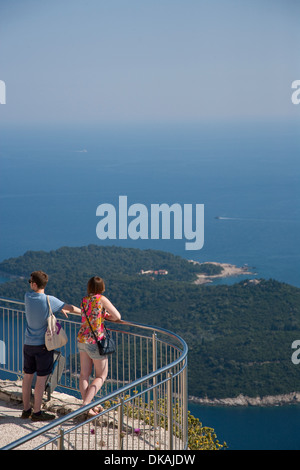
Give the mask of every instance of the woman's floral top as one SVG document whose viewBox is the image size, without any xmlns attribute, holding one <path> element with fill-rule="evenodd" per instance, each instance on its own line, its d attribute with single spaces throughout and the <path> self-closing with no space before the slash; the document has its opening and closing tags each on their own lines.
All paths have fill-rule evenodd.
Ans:
<svg viewBox="0 0 300 470">
<path fill-rule="evenodd" d="M 89 321 L 96 336 L 98 340 L 102 339 L 104 335 L 104 321 L 106 314 L 102 314 L 102 306 L 100 300 L 102 295 L 99 294 L 87 296 L 82 299 L 81 306 L 82 315 L 81 322 L 81 327 L 78 333 L 77 339 L 79 343 L 84 343 L 95 344 L 96 342 L 93 333 L 92 333 L 84 311 L 87 314 Z"/>
</svg>

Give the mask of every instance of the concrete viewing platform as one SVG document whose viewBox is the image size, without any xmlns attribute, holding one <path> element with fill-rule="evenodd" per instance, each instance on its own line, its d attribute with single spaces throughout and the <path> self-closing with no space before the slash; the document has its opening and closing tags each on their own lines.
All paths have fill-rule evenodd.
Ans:
<svg viewBox="0 0 300 470">
<path fill-rule="evenodd" d="M 119 431 L 118 414 L 108 410 L 104 414 L 97 416 L 92 420 L 85 423 L 87 417 L 83 414 L 63 423 L 61 427 L 66 437 L 65 449 L 70 450 L 117 450 L 118 435 Z M 50 422 L 33 422 L 30 418 L 26 419 L 21 418 L 23 408 L 22 399 L 22 381 L 0 380 L 0 449 L 17 440 L 47 425 Z M 132 418 L 125 415 L 122 424 L 122 450 L 149 450 L 168 449 L 168 434 L 164 428 L 146 423 L 140 418 Z M 43 410 L 55 414 L 58 418 L 77 410 L 82 406 L 82 401 L 73 396 L 55 391 L 51 393 L 51 400 L 43 402 Z M 57 427 L 17 447 L 21 450 L 31 450 L 55 437 L 55 441 L 51 446 L 47 446 L 47 450 L 58 450 L 57 438 L 59 431 Z M 81 422 L 80 432 L 67 432 L 73 428 Z M 180 441 L 176 436 L 175 443 L 179 449 Z"/>
<path fill-rule="evenodd" d="M 23 409 L 22 400 L 22 380 L 17 381 L 0 380 L 0 449 L 14 441 L 19 439 L 48 424 L 44 422 L 32 422 L 31 419 L 21 419 L 21 414 Z M 64 415 L 76 410 L 82 405 L 80 400 L 70 395 L 60 393 L 53 391 L 50 402 L 44 402 L 43 409 L 57 415 L 57 417 Z M 41 436 L 23 446 L 22 449 L 30 449 L 49 439 L 49 434 L 46 436 Z"/>
</svg>

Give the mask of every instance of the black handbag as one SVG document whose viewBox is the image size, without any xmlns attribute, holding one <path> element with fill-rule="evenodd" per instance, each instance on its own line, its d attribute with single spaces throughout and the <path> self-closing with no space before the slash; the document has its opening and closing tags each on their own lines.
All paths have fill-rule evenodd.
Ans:
<svg viewBox="0 0 300 470">
<path fill-rule="evenodd" d="M 108 355 L 114 353 L 116 349 L 114 340 L 113 339 L 110 335 L 109 331 L 107 330 L 105 325 L 104 324 L 105 333 L 105 337 L 100 340 L 98 340 L 93 330 L 83 305 L 82 305 L 85 315 L 92 333 L 96 341 L 98 347 L 99 353 L 101 356 Z M 102 313 L 104 313 L 106 309 L 102 308 Z"/>
</svg>

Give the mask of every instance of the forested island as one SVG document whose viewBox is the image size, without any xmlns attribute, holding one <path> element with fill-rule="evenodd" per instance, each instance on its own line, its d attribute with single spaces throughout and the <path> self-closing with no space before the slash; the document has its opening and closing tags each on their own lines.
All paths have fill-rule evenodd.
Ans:
<svg viewBox="0 0 300 470">
<path fill-rule="evenodd" d="M 106 280 L 106 294 L 117 307 L 125 320 L 156 325 L 177 333 L 187 341 L 189 349 L 189 395 L 207 400 L 242 397 L 260 397 L 291 394 L 300 390 L 300 368 L 291 361 L 292 351 L 291 344 L 300 337 L 300 289 L 271 279 L 247 279 L 232 285 L 195 284 L 199 275 L 214 276 L 222 274 L 222 265 L 211 263 L 194 263 L 175 255 L 160 251 L 90 245 L 85 247 L 75 248 L 64 247 L 54 251 L 30 251 L 19 257 L 6 260 L 0 263 L 0 271 L 9 276 L 18 276 L 0 286 L 0 296 L 22 300 L 28 287 L 27 279 L 32 271 L 40 269 L 46 271 L 50 278 L 46 291 L 78 306 L 86 290 L 87 279 L 98 274 Z M 141 271 L 154 271 L 165 275 L 141 275 Z"/>
</svg>

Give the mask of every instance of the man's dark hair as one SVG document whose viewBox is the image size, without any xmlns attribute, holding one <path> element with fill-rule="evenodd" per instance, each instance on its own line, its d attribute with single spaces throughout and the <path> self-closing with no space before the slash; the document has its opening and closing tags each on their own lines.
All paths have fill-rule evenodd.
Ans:
<svg viewBox="0 0 300 470">
<path fill-rule="evenodd" d="M 44 289 L 46 286 L 48 282 L 48 275 L 42 271 L 36 271 L 31 273 L 31 278 L 32 282 L 36 283 L 39 289 Z"/>
</svg>

